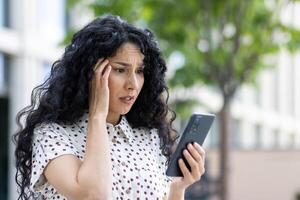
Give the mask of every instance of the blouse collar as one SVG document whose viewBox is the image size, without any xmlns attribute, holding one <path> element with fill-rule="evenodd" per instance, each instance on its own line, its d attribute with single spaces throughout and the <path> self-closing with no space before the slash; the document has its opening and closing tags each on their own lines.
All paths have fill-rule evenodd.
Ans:
<svg viewBox="0 0 300 200">
<path fill-rule="evenodd" d="M 113 132 L 118 131 L 125 136 L 129 143 L 131 143 L 134 138 L 134 132 L 125 115 L 121 115 L 121 119 L 117 125 L 114 125 L 110 123 L 106 123 L 107 129 L 113 131 Z M 84 127 L 84 125 L 87 132 L 88 113 L 89 112 L 85 112 L 82 118 L 80 118 L 78 122 L 80 125 L 80 127 Z"/>
</svg>

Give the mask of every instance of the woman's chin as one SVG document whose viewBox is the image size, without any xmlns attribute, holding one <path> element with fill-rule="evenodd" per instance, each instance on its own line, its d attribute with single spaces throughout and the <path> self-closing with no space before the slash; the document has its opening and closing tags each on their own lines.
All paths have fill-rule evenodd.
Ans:
<svg viewBox="0 0 300 200">
<path fill-rule="evenodd" d="M 118 112 L 120 115 L 124 115 L 128 113 L 129 112 L 131 107 L 129 108 L 123 108 L 118 111 Z"/>
<path fill-rule="evenodd" d="M 120 115 L 124 115 L 128 113 L 131 109 L 133 105 L 132 104 L 130 105 L 120 105 L 117 107 L 116 107 L 110 111 L 113 111 L 113 113 L 118 113 Z"/>
<path fill-rule="evenodd" d="M 131 110 L 129 109 L 125 110 L 124 109 L 121 113 L 121 115 L 125 115 Z"/>
</svg>

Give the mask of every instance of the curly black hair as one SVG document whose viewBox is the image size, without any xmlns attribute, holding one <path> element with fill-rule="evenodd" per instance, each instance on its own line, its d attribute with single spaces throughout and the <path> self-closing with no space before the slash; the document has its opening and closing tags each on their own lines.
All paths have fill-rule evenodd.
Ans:
<svg viewBox="0 0 300 200">
<path fill-rule="evenodd" d="M 38 125 L 42 123 L 70 123 L 74 122 L 80 118 L 88 108 L 89 91 L 88 87 L 93 75 L 93 67 L 99 58 L 105 58 L 113 56 L 121 45 L 127 42 L 135 43 L 140 49 L 144 56 L 144 85 L 136 101 L 129 112 L 125 115 L 132 127 L 136 127 L 157 128 L 160 139 L 160 146 L 162 153 L 169 162 L 171 154 L 171 149 L 178 136 L 177 132 L 171 127 L 176 115 L 167 105 L 169 95 L 165 80 L 166 64 L 160 52 L 153 34 L 150 30 L 138 28 L 130 24 L 116 16 L 109 15 L 96 18 L 75 34 L 74 35 L 70 44 L 66 47 L 62 58 L 53 63 L 50 76 L 44 83 L 34 88 L 31 95 L 31 104 L 20 111 L 16 118 L 19 129 L 13 137 L 16 147 L 15 153 L 17 173 L 15 179 L 18 185 L 20 194 L 18 199 L 28 199 L 32 197 L 32 194 L 29 190 L 32 162 L 31 164 L 33 130 Z M 25 123 L 23 127 L 21 122 L 24 117 Z"/>
</svg>

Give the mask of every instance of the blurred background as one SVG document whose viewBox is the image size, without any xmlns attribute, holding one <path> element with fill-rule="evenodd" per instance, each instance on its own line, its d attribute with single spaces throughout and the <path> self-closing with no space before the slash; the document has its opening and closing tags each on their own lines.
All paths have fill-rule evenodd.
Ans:
<svg viewBox="0 0 300 200">
<path fill-rule="evenodd" d="M 140 27 L 151 29 L 155 34 L 164 57 L 168 65 L 167 77 L 170 89 L 170 104 L 177 114 L 175 125 L 178 131 L 182 131 L 191 113 L 204 112 L 214 113 L 218 116 L 204 144 L 207 153 L 206 172 L 200 181 L 191 186 L 186 193 L 186 199 L 201 200 L 300 200 L 300 194 L 300 60 L 300 2 L 289 0 L 178 0 L 40 0 L 0 0 L 0 199 L 14 200 L 18 197 L 14 180 L 15 173 L 13 152 L 15 148 L 10 138 L 16 130 L 15 117 L 18 111 L 30 103 L 30 95 L 33 88 L 44 81 L 49 74 L 52 63 L 62 55 L 65 44 L 69 42 L 72 34 L 96 16 L 107 14 L 115 14 Z"/>
</svg>

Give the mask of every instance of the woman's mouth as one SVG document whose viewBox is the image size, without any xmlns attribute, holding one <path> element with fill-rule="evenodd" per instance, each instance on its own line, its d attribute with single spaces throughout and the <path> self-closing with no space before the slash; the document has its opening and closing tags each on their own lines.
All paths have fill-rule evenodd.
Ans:
<svg viewBox="0 0 300 200">
<path fill-rule="evenodd" d="M 124 103 L 130 105 L 134 103 L 135 99 L 135 97 L 133 96 L 126 96 L 124 97 L 120 97 L 119 99 Z"/>
</svg>

